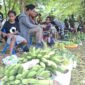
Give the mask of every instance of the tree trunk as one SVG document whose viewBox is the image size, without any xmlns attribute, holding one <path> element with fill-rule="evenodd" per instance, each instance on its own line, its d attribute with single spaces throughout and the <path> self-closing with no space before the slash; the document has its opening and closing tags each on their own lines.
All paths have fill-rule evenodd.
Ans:
<svg viewBox="0 0 85 85">
<path fill-rule="evenodd" d="M 16 0 L 14 0 L 14 3 L 12 9 L 13 11 L 15 8 L 16 3 L 18 3 L 18 1 Z"/>
<path fill-rule="evenodd" d="M 26 0 L 19 0 L 20 8 L 20 12 L 23 12 L 24 10 Z"/>
<path fill-rule="evenodd" d="M 6 4 L 6 0 L 3 0 L 5 12 L 6 18 L 7 20 L 7 11 Z"/>
<path fill-rule="evenodd" d="M 8 10 L 11 10 L 11 0 L 7 1 L 9 2 L 8 5 Z"/>
</svg>

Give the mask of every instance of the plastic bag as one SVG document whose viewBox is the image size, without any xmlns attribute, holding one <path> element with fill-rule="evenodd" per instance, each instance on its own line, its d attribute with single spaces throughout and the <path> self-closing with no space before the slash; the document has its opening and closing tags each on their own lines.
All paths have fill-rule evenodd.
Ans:
<svg viewBox="0 0 85 85">
<path fill-rule="evenodd" d="M 11 55 L 13 56 L 7 56 L 6 58 L 2 59 L 3 64 L 8 65 L 17 64 L 17 63 L 19 60 L 17 56 L 15 55 Z"/>
</svg>

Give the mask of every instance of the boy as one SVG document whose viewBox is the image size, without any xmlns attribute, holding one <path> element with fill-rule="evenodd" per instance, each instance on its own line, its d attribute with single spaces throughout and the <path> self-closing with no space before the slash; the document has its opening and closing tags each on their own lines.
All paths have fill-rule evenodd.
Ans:
<svg viewBox="0 0 85 85">
<path fill-rule="evenodd" d="M 18 22 L 15 21 L 16 17 L 16 12 L 11 10 L 11 11 L 8 12 L 8 16 L 9 20 L 5 22 L 4 26 L 2 28 L 1 33 L 3 36 L 4 37 L 8 38 L 7 39 L 7 44 L 10 45 L 10 54 L 13 54 L 14 49 L 15 45 L 15 43 L 18 44 L 22 44 L 20 43 L 27 44 L 27 42 L 24 38 L 19 35 L 20 30 L 19 32 L 19 26 Z"/>
</svg>

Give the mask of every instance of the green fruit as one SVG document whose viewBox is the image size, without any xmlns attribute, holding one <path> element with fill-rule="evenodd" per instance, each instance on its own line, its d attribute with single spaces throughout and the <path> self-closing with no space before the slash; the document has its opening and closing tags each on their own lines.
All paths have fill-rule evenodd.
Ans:
<svg viewBox="0 0 85 85">
<path fill-rule="evenodd" d="M 23 61 L 24 58 L 19 58 L 19 61 Z"/>
<path fill-rule="evenodd" d="M 14 84 L 15 82 L 15 85 L 19 85 L 20 84 L 20 80 L 15 80 Z"/>
<path fill-rule="evenodd" d="M 16 77 L 16 79 L 22 79 L 22 74 L 18 74 Z"/>
<path fill-rule="evenodd" d="M 32 59 L 32 56 L 27 56 L 28 61 L 29 60 Z"/>
<path fill-rule="evenodd" d="M 48 66 L 52 66 L 55 70 L 57 68 L 57 64 L 52 61 L 48 60 L 48 64 L 47 62 Z"/>
<path fill-rule="evenodd" d="M 12 71 L 14 69 L 15 65 L 10 65 L 12 66 L 7 66 L 5 70 L 5 74 L 6 76 L 10 76 L 9 73 L 10 75 L 10 71 Z"/>
<path fill-rule="evenodd" d="M 27 78 L 27 74 L 28 75 L 30 71 L 29 70 L 25 70 L 24 72 L 23 70 L 22 76 L 23 78 Z"/>
<path fill-rule="evenodd" d="M 24 84 L 36 84 L 37 82 L 37 80 L 35 79 L 23 79 L 22 82 Z"/>
<path fill-rule="evenodd" d="M 48 71 L 42 71 L 38 76 L 45 78 L 45 79 L 50 77 L 50 72 Z"/>
<path fill-rule="evenodd" d="M 58 64 L 62 61 L 56 56 L 52 57 L 51 60 L 55 62 L 57 64 Z"/>
<path fill-rule="evenodd" d="M 17 75 L 19 67 L 22 65 L 19 64 L 15 65 L 15 66 L 11 71 L 10 69 L 9 76 L 13 76 Z"/>
<path fill-rule="evenodd" d="M 23 67 L 21 65 L 18 70 L 18 74 L 21 74 L 23 71 Z"/>
<path fill-rule="evenodd" d="M 15 79 L 15 77 L 14 76 L 10 76 L 9 79 L 11 81 Z"/>
<path fill-rule="evenodd" d="M 44 68 L 46 67 L 44 63 L 42 62 L 40 62 L 40 66 Z"/>
<path fill-rule="evenodd" d="M 37 85 L 53 85 L 53 81 L 51 80 L 38 80 L 38 81 Z"/>
<path fill-rule="evenodd" d="M 38 76 L 41 72 L 45 70 L 45 68 L 40 68 L 37 72 L 36 76 L 37 75 Z"/>
<path fill-rule="evenodd" d="M 33 67 L 32 70 L 33 71 L 37 71 L 42 67 L 39 65 L 37 65 Z"/>
<path fill-rule="evenodd" d="M 42 58 L 42 62 L 46 63 L 47 61 L 48 63 L 48 60 L 44 58 Z"/>
<path fill-rule="evenodd" d="M 22 81 L 22 85 L 23 84 L 27 85 L 29 82 L 29 80 L 27 79 L 23 79 Z"/>
<path fill-rule="evenodd" d="M 43 58 L 49 59 L 47 58 L 53 57 L 53 56 L 55 53 L 55 51 L 52 51 L 43 56 Z"/>
<path fill-rule="evenodd" d="M 42 58 L 43 57 L 42 54 L 38 54 L 37 57 L 38 58 Z"/>
<path fill-rule="evenodd" d="M 37 72 L 35 71 L 30 71 L 27 76 L 28 78 L 32 78 L 36 76 Z"/>
<path fill-rule="evenodd" d="M 23 59 L 23 61 L 24 63 L 28 61 L 28 59 Z"/>
</svg>

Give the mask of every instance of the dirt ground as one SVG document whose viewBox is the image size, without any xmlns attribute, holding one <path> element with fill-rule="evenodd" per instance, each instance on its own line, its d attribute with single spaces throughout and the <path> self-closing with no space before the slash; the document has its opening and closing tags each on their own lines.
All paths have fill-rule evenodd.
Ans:
<svg viewBox="0 0 85 85">
<path fill-rule="evenodd" d="M 73 70 L 72 74 L 71 85 L 85 85 L 85 43 L 84 41 L 83 45 L 78 47 L 78 48 L 71 50 L 72 52 L 78 56 L 77 59 L 77 68 Z"/>
</svg>

